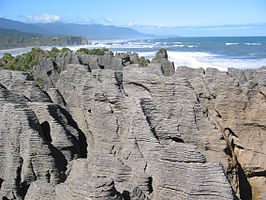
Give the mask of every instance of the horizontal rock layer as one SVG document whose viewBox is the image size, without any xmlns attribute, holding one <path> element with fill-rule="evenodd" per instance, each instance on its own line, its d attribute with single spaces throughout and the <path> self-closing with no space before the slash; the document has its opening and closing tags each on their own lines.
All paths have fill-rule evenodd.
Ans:
<svg viewBox="0 0 266 200">
<path fill-rule="evenodd" d="M 0 80 L 0 111 L 1 115 L 0 132 L 0 197 L 8 199 L 70 199 L 128 199 L 139 200 L 152 199 L 156 200 L 167 199 L 237 199 L 235 194 L 244 199 L 264 199 L 266 193 L 264 188 L 266 167 L 265 126 L 266 74 L 265 70 L 246 71 L 231 69 L 226 73 L 213 69 L 191 69 L 183 66 L 174 71 L 172 63 L 167 60 L 167 52 L 159 52 L 156 58 L 146 67 L 139 67 L 140 59 L 134 54 L 113 54 L 109 52 L 101 56 L 80 54 L 67 52 L 54 59 L 41 57 L 39 66 L 35 66 L 33 75 L 44 79 L 45 92 L 41 90 L 31 77 L 23 72 L 1 71 Z M 61 68 L 61 73 L 55 70 L 55 66 Z"/>
</svg>

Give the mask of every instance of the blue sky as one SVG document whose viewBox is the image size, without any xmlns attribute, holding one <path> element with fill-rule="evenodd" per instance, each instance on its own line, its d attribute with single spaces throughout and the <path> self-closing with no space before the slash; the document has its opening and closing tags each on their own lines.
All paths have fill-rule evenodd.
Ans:
<svg viewBox="0 0 266 200">
<path fill-rule="evenodd" d="M 0 0 L 0 17 L 17 20 L 25 22 L 54 22 L 59 21 L 63 22 L 86 23 L 97 23 L 109 25 L 128 26 L 144 31 L 157 33 L 166 29 L 164 28 L 175 27 L 210 26 L 236 25 L 251 24 L 260 25 L 266 23 L 266 0 L 177 0 L 98 0 Z M 242 27 L 241 31 L 246 31 Z"/>
</svg>

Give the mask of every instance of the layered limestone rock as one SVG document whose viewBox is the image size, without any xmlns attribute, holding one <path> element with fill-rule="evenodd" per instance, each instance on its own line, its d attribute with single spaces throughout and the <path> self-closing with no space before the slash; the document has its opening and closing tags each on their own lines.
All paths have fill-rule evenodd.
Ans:
<svg viewBox="0 0 266 200">
<path fill-rule="evenodd" d="M 56 199 L 59 200 L 79 200 L 88 199 L 95 200 L 99 199 L 106 200 L 121 200 L 123 199 L 121 195 L 116 190 L 114 186 L 114 182 L 112 179 L 108 178 L 82 178 L 80 177 L 68 183 L 61 184 L 57 186 L 56 187 Z"/>
<path fill-rule="evenodd" d="M 235 192 L 242 199 L 265 199 L 265 188 L 265 126 L 264 111 L 266 107 L 265 100 L 266 70 L 246 71 L 231 69 L 227 72 L 221 72 L 215 69 L 192 69 L 185 67 L 177 68 L 176 73 L 172 63 L 168 60 L 166 51 L 161 50 L 149 66 L 139 66 L 142 62 L 136 54 L 107 52 L 103 55 L 90 55 L 67 51 L 52 59 L 43 58 L 39 66 L 35 66 L 33 75 L 44 79 L 46 93 L 38 87 L 29 75 L 21 72 L 1 71 L 0 80 L 0 112 L 1 116 L 0 133 L 0 193 L 2 198 L 31 200 L 38 199 L 74 200 L 79 199 L 131 199 L 135 200 L 190 199 L 237 199 Z"/>
<path fill-rule="evenodd" d="M 39 181 L 32 182 L 29 188 L 25 197 L 25 200 L 55 200 L 56 198 L 55 193 L 55 189 L 53 185 L 49 183 L 43 181 L 37 180 Z"/>
<path fill-rule="evenodd" d="M 0 175 L 2 180 L 0 196 L 10 199 L 23 199 L 28 187 L 32 181 L 39 179 L 56 184 L 60 182 L 60 171 L 57 167 L 54 159 L 52 155 L 52 151 L 48 144 L 45 143 L 38 121 L 33 111 L 23 105 L 10 103 L 5 103 L 5 104 L 1 113 L 1 125 L 0 129 L 1 137 Z"/>
<path fill-rule="evenodd" d="M 71 164 L 70 171 L 67 181 L 71 181 L 77 177 L 112 177 L 120 194 L 126 191 L 135 184 L 152 199 L 171 199 L 175 198 L 180 199 L 190 198 L 195 199 L 207 199 L 208 197 L 218 199 L 233 199 L 233 194 L 221 166 L 215 163 L 207 163 L 203 154 L 193 146 L 184 144 L 184 139 L 179 129 L 183 120 L 184 125 L 198 127 L 194 123 L 194 117 L 189 116 L 183 117 L 181 112 L 193 112 L 193 107 L 197 100 L 196 96 L 187 81 L 182 80 L 178 82 L 171 78 L 164 77 L 159 64 L 152 64 L 146 68 L 126 67 L 123 71 L 105 70 L 96 69 L 91 72 L 79 65 L 68 67 L 66 71 L 62 72 L 59 80 L 56 85 L 59 91 L 65 98 L 66 104 L 74 120 L 81 125 L 83 132 L 88 132 L 87 141 L 90 147 L 87 160 L 76 160 Z M 199 182 L 194 187 L 181 181 L 184 176 L 192 182 Z M 68 94 L 71 88 L 76 88 L 73 95 Z M 198 130 L 198 138 L 203 137 Z M 87 127 L 82 126 L 85 120 Z M 226 147 L 225 141 L 222 147 Z M 209 192 L 201 194 L 201 191 Z"/>
<path fill-rule="evenodd" d="M 45 102 L 52 102 L 47 94 L 43 92 L 34 80 L 30 75 L 24 72 L 15 71 L 7 70 L 2 70 L 0 74 L 0 83 L 4 86 L 10 91 L 21 96 L 30 100 L 30 101 Z"/>
<path fill-rule="evenodd" d="M 206 72 L 202 70 L 194 70 L 186 68 L 178 68 L 176 72 L 186 77 L 190 82 L 202 105 L 208 107 L 208 115 L 215 123 L 217 127 L 222 134 L 228 146 L 225 151 L 228 155 L 228 174 L 235 189 L 243 199 L 265 199 L 266 190 L 264 186 L 266 182 L 265 172 L 266 170 L 266 144 L 265 123 L 264 114 L 266 110 L 265 85 L 266 87 L 266 70 L 249 70 L 245 71 L 236 69 L 229 69 L 228 72 L 221 72 L 215 69 L 207 69 Z M 211 156 L 214 157 L 216 153 Z"/>
<path fill-rule="evenodd" d="M 53 88 L 58 80 L 60 72 L 66 70 L 69 64 L 81 64 L 87 66 L 88 70 L 90 71 L 94 69 L 107 69 L 122 70 L 123 67 L 130 64 L 132 58 L 132 62 L 140 63 L 138 57 L 136 54 L 126 53 L 119 53 L 115 55 L 110 51 L 104 52 L 104 55 L 94 55 L 68 51 L 69 50 L 62 52 L 55 57 L 39 56 L 39 64 L 33 67 L 33 75 L 36 80 L 38 79 L 42 81 L 46 89 Z"/>
<path fill-rule="evenodd" d="M 21 72 L 5 71 L 1 71 L 1 78 L 0 82 L 6 85 L 0 84 L 0 114 L 1 118 L 0 129 L 0 195 L 1 199 L 23 199 L 32 181 L 39 180 L 55 185 L 65 180 L 68 162 L 81 156 L 78 131 L 70 125 L 65 116 L 56 105 L 49 103 L 50 99 L 27 74 Z"/>
<path fill-rule="evenodd" d="M 161 49 L 156 53 L 156 57 L 152 60 L 152 63 L 159 63 L 161 64 L 161 68 L 162 72 L 165 76 L 172 76 L 175 72 L 175 70 L 174 63 L 169 61 L 168 59 L 168 55 L 166 50 L 165 49 Z"/>
</svg>

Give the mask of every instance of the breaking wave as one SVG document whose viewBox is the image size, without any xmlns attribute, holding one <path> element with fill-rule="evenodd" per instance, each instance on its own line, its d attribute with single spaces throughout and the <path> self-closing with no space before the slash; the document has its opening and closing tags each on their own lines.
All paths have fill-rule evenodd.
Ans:
<svg viewBox="0 0 266 200">
<path fill-rule="evenodd" d="M 175 66 L 175 67 L 182 66 L 186 66 L 194 68 L 216 68 L 222 71 L 227 71 L 229 67 L 230 68 L 249 69 L 254 69 L 259 68 L 266 65 L 266 58 L 256 59 L 235 59 L 222 57 L 221 55 L 207 53 L 201 52 L 182 52 L 168 51 L 168 56 L 170 61 L 174 62 Z M 155 54 L 154 52 L 140 52 L 139 55 L 148 58 L 152 58 L 156 55 Z"/>
</svg>

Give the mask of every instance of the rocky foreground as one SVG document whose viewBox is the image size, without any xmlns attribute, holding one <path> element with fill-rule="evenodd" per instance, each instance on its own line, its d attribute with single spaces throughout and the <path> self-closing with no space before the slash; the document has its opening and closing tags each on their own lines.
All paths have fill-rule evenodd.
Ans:
<svg viewBox="0 0 266 200">
<path fill-rule="evenodd" d="M 141 59 L 135 54 L 126 53 L 113 55 L 109 50 L 102 55 L 93 55 L 68 51 L 53 57 L 39 56 L 39 64 L 33 67 L 32 76 L 24 72 L 5 70 L 0 71 L 0 197 L 4 200 L 18 199 L 33 200 L 116 200 L 149 200 L 171 200 L 188 199 L 201 200 L 212 199 L 216 200 L 235 199 L 266 199 L 266 70 L 246 70 L 230 69 L 226 72 L 221 72 L 215 69 L 193 69 L 186 67 L 178 67 L 175 72 L 173 64 L 167 58 L 167 54 L 164 50 L 157 53 L 156 58 L 151 61 Z"/>
</svg>

